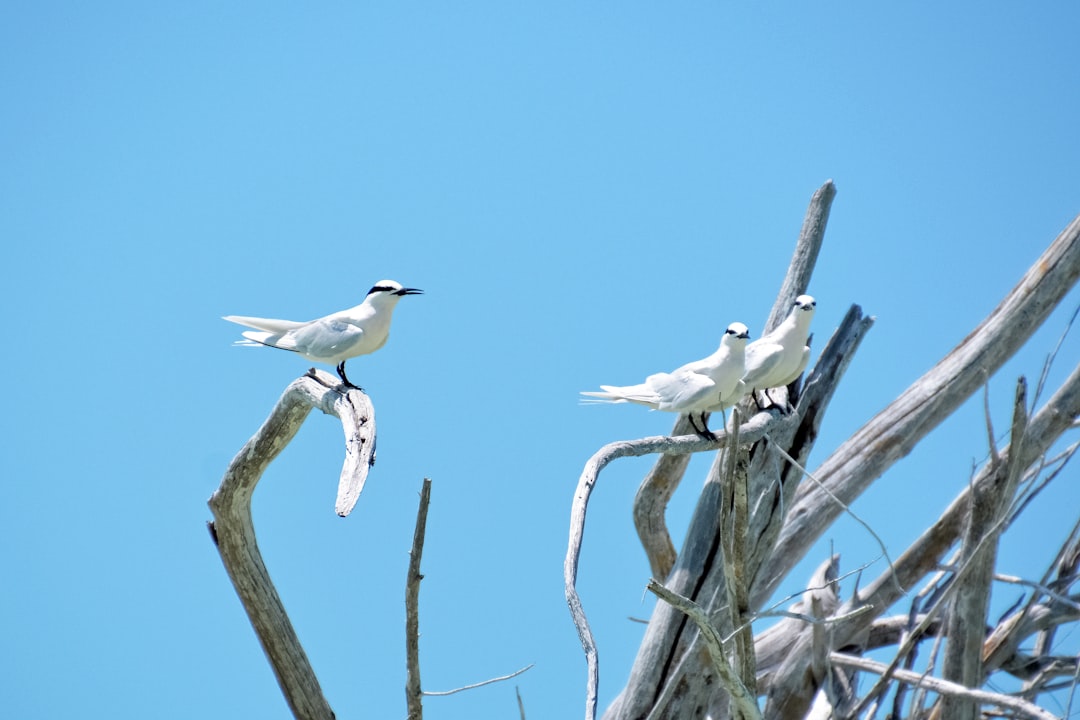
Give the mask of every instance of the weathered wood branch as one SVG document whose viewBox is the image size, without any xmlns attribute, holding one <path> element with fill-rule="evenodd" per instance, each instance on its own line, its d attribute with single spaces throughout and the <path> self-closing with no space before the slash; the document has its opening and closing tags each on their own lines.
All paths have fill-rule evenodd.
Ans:
<svg viewBox="0 0 1080 720">
<path fill-rule="evenodd" d="M 681 481 L 691 458 L 690 454 L 673 455 L 662 454 L 639 486 L 632 508 L 634 524 L 654 578 L 667 578 L 675 564 L 676 552 L 666 525 L 665 513 L 670 500 Z M 681 436 L 693 432 L 688 415 L 680 415 L 672 430 L 672 436 Z"/>
<path fill-rule="evenodd" d="M 619 458 L 661 453 L 676 455 L 724 448 L 730 439 L 726 431 L 714 432 L 715 440 L 707 440 L 697 435 L 676 437 L 655 436 L 638 440 L 612 442 L 600 449 L 587 461 L 579 480 L 572 505 L 568 548 L 564 566 L 564 580 L 566 599 L 586 656 L 587 663 L 586 718 L 590 720 L 596 716 L 599 675 L 598 655 L 594 639 L 585 614 L 576 583 L 589 499 L 601 472 L 609 463 Z M 743 441 L 761 439 L 772 416 L 763 413 L 742 428 Z"/>
<path fill-rule="evenodd" d="M 406 693 L 408 720 L 421 720 L 423 715 L 421 678 L 419 660 L 419 591 L 422 578 L 421 563 L 426 530 L 426 525 L 431 489 L 431 480 L 425 477 L 422 485 L 406 582 L 405 606 L 406 610 L 406 664 L 407 670 Z"/>
<path fill-rule="evenodd" d="M 1025 700 L 1013 696 L 974 689 L 938 678 L 906 670 L 893 670 L 893 676 L 900 681 L 929 689 L 943 696 L 965 698 L 974 703 L 982 703 L 995 705 L 1011 711 L 1019 716 L 1036 720 L 1056 720 L 1056 716 Z M 832 664 L 880 674 L 887 670 L 886 664 L 833 651 L 830 655 Z"/>
<path fill-rule="evenodd" d="M 1027 431 L 1027 383 L 1023 377 L 1018 381 L 1014 404 L 1009 468 L 1004 472 L 1006 479 L 1000 491 L 991 496 L 974 491 L 961 546 L 958 563 L 971 565 L 963 578 L 957 577 L 954 583 L 954 597 L 948 610 L 946 651 L 943 659 L 942 672 L 943 679 L 971 688 L 980 686 L 984 680 L 983 645 L 986 638 L 987 613 L 997 556 L 998 539 L 1003 530 L 1011 502 L 1024 469 L 1018 463 Z M 960 720 L 977 720 L 980 706 L 970 697 L 963 695 L 944 695 L 941 700 L 943 716 Z M 994 448 L 990 464 L 1000 463 L 1000 457 Z"/>
<path fill-rule="evenodd" d="M 291 440 L 313 408 L 340 418 L 346 433 L 346 460 L 339 486 L 338 510 L 347 513 L 363 485 L 374 452 L 375 422 L 370 400 L 357 389 L 342 393 L 337 379 L 324 372 L 312 371 L 288 386 L 264 423 L 232 460 L 219 487 L 207 501 L 215 519 L 208 525 L 223 562 L 277 678 L 278 682 L 295 717 L 307 720 L 330 720 L 334 716 L 270 577 L 257 546 L 251 511 L 252 494 L 264 471 Z"/>
<path fill-rule="evenodd" d="M 738 716 L 746 720 L 760 720 L 761 714 L 757 707 L 754 695 L 742 682 L 737 671 L 728 663 L 720 635 L 712 625 L 704 610 L 694 602 L 665 588 L 655 580 L 651 580 L 647 588 L 661 599 L 689 617 L 697 626 L 702 634 L 715 670 L 731 696 Z"/>
<path fill-rule="evenodd" d="M 832 181 L 828 180 L 814 193 L 810 201 L 793 255 L 769 317 L 762 329 L 761 335 L 766 334 L 778 326 L 790 312 L 792 303 L 798 295 L 806 293 L 822 246 L 832 203 L 836 195 L 836 188 Z"/>
<path fill-rule="evenodd" d="M 730 623 L 734 633 L 734 650 L 733 655 L 736 673 L 746 691 L 752 696 L 756 696 L 756 666 L 748 600 L 748 576 L 746 570 L 746 549 L 748 518 L 748 504 L 747 477 L 744 465 L 741 472 L 735 470 L 740 464 L 739 440 L 740 412 L 734 412 L 731 424 L 731 449 L 726 452 L 725 483 L 726 490 L 721 508 L 721 523 L 725 534 L 722 550 L 722 557 L 726 602 L 730 615 Z M 736 697 L 732 697 L 732 717 L 745 720 L 745 713 Z"/>
<path fill-rule="evenodd" d="M 864 646 L 871 624 L 902 596 L 901 587 L 911 587 L 924 575 L 937 570 L 945 553 L 961 538 L 971 506 L 973 493 L 996 498 L 1006 506 L 1012 499 L 1001 494 L 1014 467 L 1026 468 L 1034 464 L 1073 422 L 1080 413 L 1080 365 L 1027 424 L 1023 442 L 1017 447 L 1010 446 L 998 453 L 999 460 L 985 465 L 969 487 L 965 488 L 930 528 L 895 560 L 892 566 L 870 584 L 865 590 L 842 605 L 836 613 L 842 616 L 862 608 L 870 609 L 833 625 L 833 648 Z M 898 650 L 896 659 L 887 666 L 887 673 L 895 670 L 914 642 L 923 636 L 942 604 L 952 596 L 952 584 L 936 597 L 933 606 L 911 630 Z M 860 710 L 870 702 L 883 684 L 880 680 L 858 706 Z M 958 567 L 959 580 L 973 568 L 969 563 Z M 801 670 L 793 665 L 792 676 L 798 677 Z M 809 669 L 810 658 L 803 657 L 802 664 Z"/>
<path fill-rule="evenodd" d="M 961 404 L 1027 341 L 1080 277 L 1080 215 L 1068 225 L 991 314 L 949 354 L 831 454 L 814 474 L 842 501 L 849 504 Z M 770 596 L 782 579 L 836 518 L 840 510 L 816 484 L 803 484 L 798 493 L 779 542 L 764 571 L 763 582 L 753 590 L 752 606 Z"/>
<path fill-rule="evenodd" d="M 755 636 L 758 675 L 756 684 L 760 692 L 764 691 L 776 684 L 775 679 L 792 654 L 792 642 L 808 624 L 806 620 L 795 617 L 785 617 Z M 790 612 L 794 615 L 806 615 L 820 620 L 831 617 L 841 605 L 837 587 L 840 555 L 835 554 L 819 565 L 808 581 L 805 592 L 792 606 Z M 820 614 L 812 615 L 815 600 Z"/>
<path fill-rule="evenodd" d="M 1003 487 L 1007 478 L 1006 469 L 1016 461 L 1026 468 L 1035 463 L 1063 433 L 1071 427 L 1074 418 L 1080 415 L 1080 364 L 1030 421 L 1021 452 L 1013 456 L 1012 446 L 1000 451 L 1001 462 L 983 467 L 969 487 L 965 488 L 941 515 L 938 520 L 898 557 L 892 566 L 869 584 L 859 597 L 848 601 L 840 612 L 850 610 L 855 605 L 871 605 L 875 609 L 870 613 L 857 617 L 837 630 L 837 640 L 841 645 L 851 642 L 864 631 L 901 596 L 896 586 L 911 587 L 923 576 L 939 567 L 944 555 L 960 538 L 971 503 L 971 492 L 978 492 L 992 495 Z"/>
<path fill-rule="evenodd" d="M 676 552 L 666 525 L 665 514 L 667 505 L 682 479 L 689 461 L 689 455 L 673 456 L 666 454 L 659 458 L 640 486 L 634 501 L 633 510 L 634 523 L 649 562 L 653 578 L 667 578 L 674 565 Z M 835 185 L 829 179 L 812 196 L 790 264 L 773 308 L 759 336 L 765 334 L 777 326 L 787 314 L 795 297 L 806 292 L 822 245 L 832 202 L 836 194 Z M 682 415 L 676 422 L 671 435 L 676 436 L 687 434 L 692 430 L 686 415 Z"/>
</svg>

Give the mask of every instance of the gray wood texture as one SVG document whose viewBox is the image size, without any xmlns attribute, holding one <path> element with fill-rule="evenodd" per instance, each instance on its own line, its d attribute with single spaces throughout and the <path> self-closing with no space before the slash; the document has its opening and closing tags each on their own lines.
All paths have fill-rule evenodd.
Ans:
<svg viewBox="0 0 1080 720">
<path fill-rule="evenodd" d="M 313 370 L 290 384 L 283 393 L 266 420 L 232 460 L 219 486 L 208 502 L 214 518 L 209 526 L 225 567 L 271 665 L 283 693 L 295 717 L 305 720 L 331 720 L 334 716 L 270 577 L 257 545 L 251 510 L 252 496 L 259 480 L 269 465 L 293 438 L 313 407 L 341 418 L 346 438 L 346 459 L 339 483 L 338 514 L 347 514 L 363 486 L 374 456 L 375 434 L 374 413 L 369 398 L 358 390 L 340 391 L 340 381 L 327 373 Z"/>
</svg>

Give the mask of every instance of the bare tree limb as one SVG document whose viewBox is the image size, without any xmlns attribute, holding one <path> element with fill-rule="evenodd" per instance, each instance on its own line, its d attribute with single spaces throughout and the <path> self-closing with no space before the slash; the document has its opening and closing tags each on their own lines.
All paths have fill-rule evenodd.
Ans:
<svg viewBox="0 0 1080 720">
<path fill-rule="evenodd" d="M 786 617 L 757 635 L 755 640 L 758 668 L 757 688 L 760 692 L 772 687 L 785 662 L 792 654 L 792 642 L 802 628 L 816 621 L 831 617 L 840 605 L 839 594 L 837 587 L 840 555 L 834 554 L 818 566 L 807 584 L 807 589 L 801 592 L 802 597 L 790 608 L 791 617 Z M 812 615 L 816 599 L 820 615 Z"/>
<path fill-rule="evenodd" d="M 792 303 L 798 295 L 806 293 L 823 242 L 832 203 L 837 191 L 831 179 L 827 180 L 813 195 L 810 201 L 793 255 L 771 313 L 760 335 L 766 334 L 780 324 L 790 311 Z"/>
<path fill-rule="evenodd" d="M 1080 215 L 1067 226 L 996 309 L 948 355 L 832 453 L 815 473 L 843 502 L 849 504 L 892 464 L 910 452 L 918 442 L 983 384 L 1029 338 L 1080 277 Z M 816 485 L 801 486 L 778 544 L 768 561 L 763 583 L 755 589 L 754 597 L 759 600 L 772 594 L 779 583 L 841 511 Z"/>
<path fill-rule="evenodd" d="M 673 455 L 720 449 L 728 444 L 727 432 L 715 432 L 715 440 L 707 440 L 697 436 L 667 437 L 658 436 L 631 441 L 621 441 L 608 444 L 595 453 L 586 464 L 580 477 L 572 506 L 568 550 L 564 565 L 564 583 L 567 602 L 586 656 L 588 669 L 586 693 L 586 719 L 591 720 L 596 717 L 599 670 L 597 649 L 576 586 L 579 562 L 589 498 L 603 468 L 615 459 L 659 453 Z M 743 432 L 743 441 L 753 441 L 763 437 L 766 425 L 772 418 L 766 413 L 747 424 Z"/>
<path fill-rule="evenodd" d="M 652 578 L 667 578 L 675 562 L 676 552 L 666 525 L 665 511 L 670 500 L 681 481 L 691 458 L 690 454 L 675 455 L 663 454 L 656 462 L 639 487 L 633 505 L 633 517 L 636 530 L 650 566 Z M 672 436 L 688 435 L 693 432 L 688 415 L 680 415 L 672 429 Z"/>
<path fill-rule="evenodd" d="M 977 492 L 992 496 L 999 493 L 1007 478 L 1007 469 L 1015 462 L 1022 468 L 1033 464 L 1063 432 L 1071 426 L 1073 418 L 1080 414 L 1080 365 L 1029 423 L 1021 447 L 1009 447 L 1000 453 L 1001 463 L 985 466 L 973 482 L 946 510 L 938 521 L 896 560 L 893 566 L 871 584 L 864 593 L 851 599 L 838 611 L 843 614 L 868 605 L 872 611 L 834 625 L 835 647 L 861 646 L 872 622 L 901 596 L 896 584 L 910 586 L 921 576 L 937 567 L 941 557 L 959 537 L 970 505 L 970 493 Z M 887 667 L 887 672 L 895 670 L 914 642 L 922 635 L 942 604 L 951 594 L 951 584 L 938 598 L 902 644 L 895 659 Z M 854 712 L 860 713 L 885 685 L 880 681 L 866 694 Z M 971 568 L 971 564 L 960 564 L 954 579 L 959 581 Z"/>
<path fill-rule="evenodd" d="M 725 500 L 722 505 L 721 525 L 725 527 L 724 550 L 722 558 L 726 599 L 730 614 L 731 625 L 734 629 L 734 651 L 735 671 L 743 686 L 752 696 L 756 696 L 756 669 L 753 634 L 749 617 L 748 594 L 748 578 L 746 570 L 746 552 L 748 517 L 748 507 L 747 474 L 745 465 L 739 468 L 739 450 L 740 412 L 736 407 L 731 424 L 731 447 L 724 453 L 726 457 Z M 742 714 L 737 701 L 732 697 L 734 718 Z"/>
<path fill-rule="evenodd" d="M 294 716 L 306 720 L 329 720 L 334 716 L 270 577 L 257 546 L 251 511 L 251 499 L 257 483 L 268 466 L 289 443 L 313 407 L 341 418 L 346 436 L 346 460 L 339 486 L 353 503 L 363 485 L 369 466 L 366 458 L 373 456 L 375 425 L 370 400 L 358 390 L 339 391 L 340 384 L 327 373 L 311 371 L 288 386 L 264 423 L 232 460 L 218 488 L 208 502 L 214 518 L 209 527 L 226 569 L 271 665 Z M 339 512 L 344 507 L 339 496 Z"/>
<path fill-rule="evenodd" d="M 712 626 L 705 612 L 694 602 L 665 588 L 654 579 L 649 582 L 648 589 L 663 600 L 687 615 L 698 627 L 704 639 L 717 674 L 730 694 L 740 716 L 746 720 L 760 720 L 761 716 L 754 697 L 743 684 L 735 671 L 727 661 L 720 636 Z"/>
<path fill-rule="evenodd" d="M 973 702 L 991 704 L 1018 713 L 1020 717 L 1031 718 L 1035 720 L 1057 720 L 1056 716 L 1038 707 L 1027 701 L 1013 696 L 973 689 L 931 676 L 906 670 L 893 669 L 892 675 L 900 681 L 928 689 L 943 696 L 967 698 Z M 834 664 L 880 674 L 886 671 L 887 665 L 868 659 L 833 651 L 828 658 Z"/>
<path fill-rule="evenodd" d="M 958 576 L 954 582 L 954 597 L 948 613 L 947 630 L 948 639 L 942 667 L 943 679 L 971 688 L 980 686 L 984 678 L 983 646 L 986 635 L 986 617 L 997 554 L 997 541 L 1007 516 L 1008 507 L 1024 469 L 1019 464 L 1027 429 L 1027 385 L 1024 378 L 1019 378 L 1016 391 L 1008 467 L 1004 486 L 990 495 L 973 490 L 971 508 L 969 512 L 959 560 L 961 565 L 970 564 L 970 568 L 963 578 Z M 942 716 L 959 720 L 977 720 L 980 706 L 966 695 L 944 695 L 942 699 Z M 1000 462 L 1000 456 L 994 451 L 991 460 L 992 466 Z"/>
<path fill-rule="evenodd" d="M 1022 467 L 1031 465 L 1071 426 L 1073 418 L 1080 414 L 1080 366 L 1078 366 L 1057 391 L 1034 416 L 1029 424 L 1022 452 L 1013 458 L 1013 448 L 1009 447 L 1001 452 L 1002 463 L 996 466 L 984 466 L 970 487 L 963 490 L 930 528 L 897 558 L 892 569 L 886 571 L 869 585 L 860 598 L 849 602 L 874 605 L 876 611 L 870 616 L 862 616 L 856 619 L 839 634 L 841 643 L 850 642 L 867 628 L 871 622 L 895 602 L 900 596 L 896 589 L 896 579 L 904 586 L 915 583 L 918 579 L 938 566 L 941 557 L 959 538 L 970 503 L 971 488 L 991 494 L 1005 482 L 1004 469 L 1007 463 L 1019 462 Z M 896 578 L 890 577 L 895 572 Z"/>
<path fill-rule="evenodd" d="M 405 605 L 406 609 L 406 656 L 407 672 L 406 695 L 409 720 L 421 720 L 423 715 L 421 678 L 419 663 L 419 591 L 422 578 L 421 563 L 426 530 L 426 525 L 431 489 L 431 480 L 425 477 L 422 485 L 406 583 Z"/>
</svg>

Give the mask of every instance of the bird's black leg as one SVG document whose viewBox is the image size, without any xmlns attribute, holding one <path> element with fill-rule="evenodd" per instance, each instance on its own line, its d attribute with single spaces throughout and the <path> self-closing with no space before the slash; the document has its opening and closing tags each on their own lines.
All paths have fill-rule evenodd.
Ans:
<svg viewBox="0 0 1080 720">
<path fill-rule="evenodd" d="M 690 423 L 696 434 L 704 439 L 712 441 L 716 439 L 716 436 L 708 429 L 707 420 L 704 412 L 697 414 L 701 422 L 701 429 L 699 429 L 697 423 L 695 423 L 695 415 L 689 412 L 688 416 Z"/>
<path fill-rule="evenodd" d="M 345 361 L 343 361 L 336 366 L 337 373 L 346 387 L 359 390 L 364 393 L 364 389 L 352 383 L 347 377 L 345 373 Z"/>
<path fill-rule="evenodd" d="M 790 393 L 787 401 L 782 405 L 775 401 L 775 400 L 769 393 L 769 389 L 767 389 L 763 392 L 770 403 L 770 407 L 777 407 L 783 415 L 788 415 L 792 413 L 794 409 L 790 402 Z"/>
<path fill-rule="evenodd" d="M 759 396 L 758 391 L 750 391 L 753 398 L 758 411 L 761 411 L 765 409 L 762 404 L 761 400 Z M 767 398 L 767 390 L 763 391 Z"/>
</svg>

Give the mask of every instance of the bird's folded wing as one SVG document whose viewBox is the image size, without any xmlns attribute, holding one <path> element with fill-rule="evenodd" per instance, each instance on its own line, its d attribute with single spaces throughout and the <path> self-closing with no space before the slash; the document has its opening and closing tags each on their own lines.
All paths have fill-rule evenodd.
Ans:
<svg viewBox="0 0 1080 720">
<path fill-rule="evenodd" d="M 747 390 L 760 389 L 767 389 L 761 383 L 774 374 L 784 357 L 784 349 L 782 345 L 771 343 L 754 343 L 746 348 L 745 359 L 745 372 L 743 377 Z"/>
<path fill-rule="evenodd" d="M 362 340 L 364 333 L 363 329 L 353 324 L 329 318 L 325 318 L 307 324 L 300 328 L 289 333 L 287 337 L 294 348 L 312 359 L 335 358 L 348 354 L 349 350 Z"/>
<path fill-rule="evenodd" d="M 696 373 L 685 372 L 674 374 L 661 373 L 648 377 L 646 382 L 655 392 L 660 401 L 658 409 L 670 411 L 688 411 L 701 410 L 713 403 L 719 401 L 715 382 L 707 376 Z"/>
<path fill-rule="evenodd" d="M 294 321 L 275 319 L 243 316 L 232 315 L 226 316 L 222 319 L 248 327 L 273 333 L 281 333 L 301 327 L 307 323 Z"/>
</svg>

